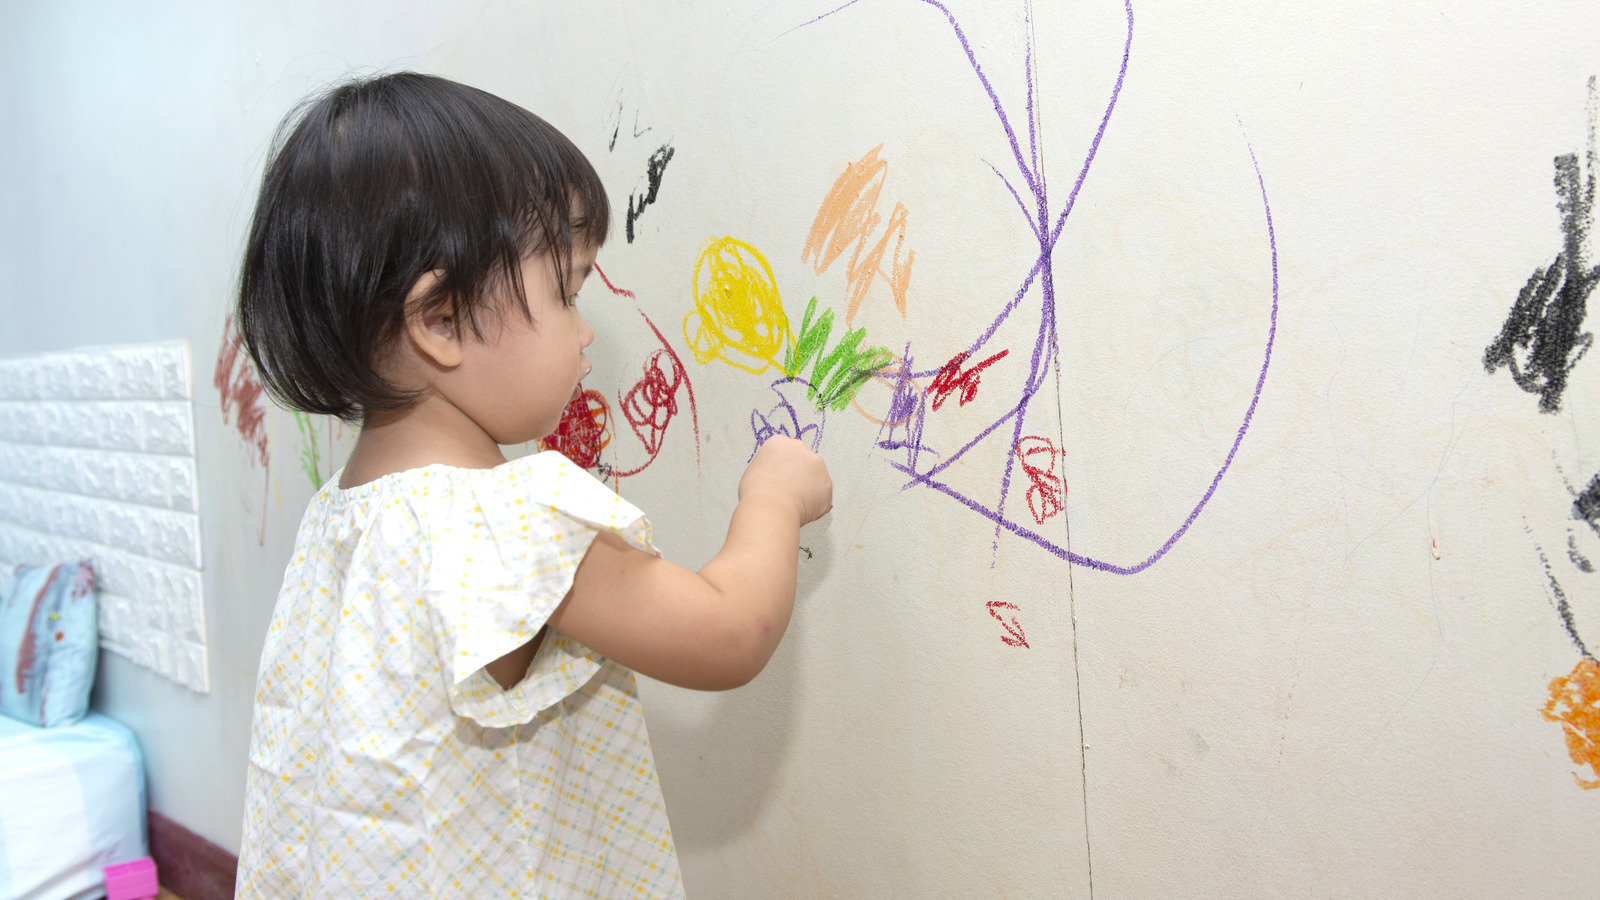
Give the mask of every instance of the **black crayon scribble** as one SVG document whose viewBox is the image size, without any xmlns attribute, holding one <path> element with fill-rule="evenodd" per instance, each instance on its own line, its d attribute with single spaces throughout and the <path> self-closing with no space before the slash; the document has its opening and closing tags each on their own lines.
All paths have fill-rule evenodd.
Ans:
<svg viewBox="0 0 1600 900">
<path fill-rule="evenodd" d="M 1586 522 L 1600 536 L 1600 474 L 1596 474 L 1586 488 L 1580 493 L 1575 494 L 1575 499 L 1573 505 L 1573 519 Z"/>
<path fill-rule="evenodd" d="M 1569 527 L 1568 532 L 1568 557 L 1580 571 L 1587 573 L 1594 573 L 1593 563 L 1577 549 L 1576 536 Z"/>
<path fill-rule="evenodd" d="M 808 548 L 804 546 L 799 546 L 799 550 L 805 553 L 807 561 L 814 558 L 812 551 Z"/>
<path fill-rule="evenodd" d="M 1502 366 L 1508 366 L 1515 382 L 1526 392 L 1540 394 L 1540 410 L 1548 414 L 1558 411 L 1569 373 L 1593 343 L 1593 334 L 1579 332 L 1586 314 L 1586 299 L 1600 282 L 1600 266 L 1590 267 L 1588 240 L 1595 196 L 1597 157 L 1595 131 L 1597 112 L 1596 79 L 1589 78 L 1589 132 L 1584 174 L 1576 153 L 1555 157 L 1555 181 L 1565 246 L 1549 266 L 1536 269 L 1519 294 L 1498 338 L 1485 349 L 1484 369 L 1491 374 Z"/>
<path fill-rule="evenodd" d="M 646 177 L 647 181 L 647 188 L 643 196 L 630 193 L 626 217 L 626 238 L 629 243 L 633 242 L 635 235 L 634 225 L 646 207 L 656 201 L 661 182 L 666 167 L 676 151 L 668 143 L 656 150 L 648 160 Z"/>
<path fill-rule="evenodd" d="M 605 121 L 613 126 L 607 152 L 614 152 L 627 104 L 626 90 L 622 86 L 628 71 L 625 66 L 614 84 L 615 90 L 615 104 Z M 653 129 L 649 126 L 641 128 L 639 124 L 639 109 L 635 104 L 632 130 L 632 137 L 637 139 Z"/>
<path fill-rule="evenodd" d="M 1566 594 L 1555 578 L 1549 561 L 1541 546 L 1535 540 L 1535 547 L 1544 570 L 1554 598 L 1554 607 L 1570 639 L 1583 657 L 1593 660 L 1593 656 L 1578 634 L 1574 616 Z M 1525 531 L 1532 537 L 1532 530 L 1525 524 Z"/>
</svg>

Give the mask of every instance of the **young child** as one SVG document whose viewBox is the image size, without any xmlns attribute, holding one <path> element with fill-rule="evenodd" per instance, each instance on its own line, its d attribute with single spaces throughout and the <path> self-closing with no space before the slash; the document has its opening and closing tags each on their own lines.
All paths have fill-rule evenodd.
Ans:
<svg viewBox="0 0 1600 900">
<path fill-rule="evenodd" d="M 268 163 L 244 258 L 236 322 L 269 391 L 289 407 L 362 423 L 349 463 L 313 498 L 302 522 L 262 653 L 254 713 L 238 897 L 681 897 L 680 874 L 631 671 L 692 689 L 742 686 L 763 668 L 784 632 L 794 603 L 799 529 L 831 508 L 831 482 L 822 461 L 797 440 L 769 439 L 746 468 L 723 549 L 696 573 L 658 558 L 643 514 L 555 452 L 507 462 L 497 448 L 549 435 L 589 368 L 583 352 L 595 336 L 574 303 L 608 230 L 609 206 L 596 172 L 572 143 L 537 116 L 492 95 L 439 78 L 403 73 L 343 84 L 289 117 Z"/>
</svg>

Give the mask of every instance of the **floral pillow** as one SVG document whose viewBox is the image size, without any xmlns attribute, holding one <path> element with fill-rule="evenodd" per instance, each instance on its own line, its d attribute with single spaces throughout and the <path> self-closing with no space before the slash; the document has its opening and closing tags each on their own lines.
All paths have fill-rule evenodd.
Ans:
<svg viewBox="0 0 1600 900">
<path fill-rule="evenodd" d="M 52 566 L 16 566 L 0 598 L 0 713 L 30 724 L 45 727 L 73 724 L 86 714 L 98 658 L 97 601 L 94 572 L 89 560 Z"/>
</svg>

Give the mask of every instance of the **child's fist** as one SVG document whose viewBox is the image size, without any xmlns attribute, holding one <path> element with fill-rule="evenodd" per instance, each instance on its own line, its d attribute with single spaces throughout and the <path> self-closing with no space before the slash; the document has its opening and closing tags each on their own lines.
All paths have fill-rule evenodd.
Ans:
<svg viewBox="0 0 1600 900">
<path fill-rule="evenodd" d="M 768 438 L 757 451 L 741 479 L 738 494 L 740 501 L 757 494 L 772 494 L 793 503 L 803 525 L 816 520 L 829 511 L 832 505 L 832 483 L 824 461 L 802 441 L 780 435 Z"/>
</svg>

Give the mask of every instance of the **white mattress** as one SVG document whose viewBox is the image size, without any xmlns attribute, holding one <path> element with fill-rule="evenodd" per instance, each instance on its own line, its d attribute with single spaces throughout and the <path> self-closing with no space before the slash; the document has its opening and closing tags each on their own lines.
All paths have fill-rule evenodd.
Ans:
<svg viewBox="0 0 1600 900">
<path fill-rule="evenodd" d="M 139 747 L 128 728 L 102 715 L 92 713 L 73 726 L 40 729 L 0 715 L 0 900 L 71 900 L 104 896 L 103 867 L 147 856 L 144 769 Z"/>
</svg>

